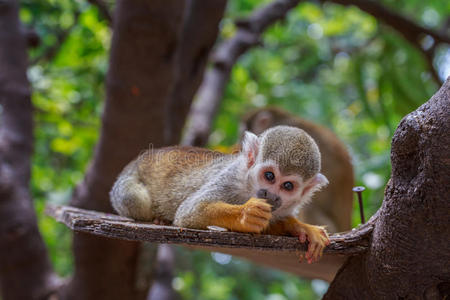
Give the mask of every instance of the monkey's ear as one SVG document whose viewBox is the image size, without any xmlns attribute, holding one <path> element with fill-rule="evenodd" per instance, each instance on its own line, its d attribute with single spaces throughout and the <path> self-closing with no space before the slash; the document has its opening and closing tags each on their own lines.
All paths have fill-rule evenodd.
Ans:
<svg viewBox="0 0 450 300">
<path fill-rule="evenodd" d="M 270 127 L 273 123 L 274 122 L 272 113 L 266 110 L 261 110 L 255 117 L 252 126 L 252 130 L 257 133 L 261 133 Z"/>
<path fill-rule="evenodd" d="M 316 175 L 307 181 L 306 186 L 303 190 L 302 193 L 302 197 L 306 195 L 307 195 L 311 196 L 314 192 L 325 186 L 329 183 L 328 179 L 322 174 L 321 173 L 317 173 Z"/>
<path fill-rule="evenodd" d="M 258 153 L 259 143 L 258 137 L 254 134 L 248 131 L 245 131 L 242 146 L 242 150 L 244 154 L 247 159 L 247 165 L 249 169 L 255 162 Z"/>
</svg>

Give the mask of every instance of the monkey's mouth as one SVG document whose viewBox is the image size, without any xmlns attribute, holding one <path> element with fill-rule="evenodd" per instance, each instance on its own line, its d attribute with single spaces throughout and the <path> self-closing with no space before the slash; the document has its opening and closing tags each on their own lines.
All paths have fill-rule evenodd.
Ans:
<svg viewBox="0 0 450 300">
<path fill-rule="evenodd" d="M 272 212 L 277 210 L 281 205 L 281 197 L 268 191 L 265 189 L 261 189 L 257 191 L 256 195 L 257 197 L 262 199 L 266 199 L 268 204 L 272 205 Z"/>
</svg>

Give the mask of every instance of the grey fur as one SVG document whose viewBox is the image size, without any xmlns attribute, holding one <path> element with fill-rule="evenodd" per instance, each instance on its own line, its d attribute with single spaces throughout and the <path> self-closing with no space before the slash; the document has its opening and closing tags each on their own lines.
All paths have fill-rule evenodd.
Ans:
<svg viewBox="0 0 450 300">
<path fill-rule="evenodd" d="M 320 171 L 320 152 L 318 147 L 314 140 L 303 130 L 295 127 L 285 126 L 277 126 L 267 130 L 260 135 L 260 150 L 262 154 L 262 159 L 275 161 L 279 166 L 281 171 L 285 174 L 299 174 L 306 180 L 311 178 Z"/>
<path fill-rule="evenodd" d="M 136 165 L 137 161 L 135 160 L 128 164 L 119 176 L 112 188 L 110 192 L 110 198 L 113 208 L 121 215 L 141 220 L 151 220 L 154 218 L 151 199 L 149 193 L 144 184 L 140 180 Z"/>
</svg>

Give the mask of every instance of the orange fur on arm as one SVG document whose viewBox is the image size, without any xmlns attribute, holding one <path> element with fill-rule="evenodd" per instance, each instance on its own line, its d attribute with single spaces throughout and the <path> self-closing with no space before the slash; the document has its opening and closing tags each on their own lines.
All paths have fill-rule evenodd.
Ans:
<svg viewBox="0 0 450 300">
<path fill-rule="evenodd" d="M 238 227 L 238 223 L 240 218 L 242 209 L 242 205 L 234 205 L 223 202 L 214 202 L 210 203 L 204 203 L 202 211 L 203 211 L 202 215 L 198 215 L 198 221 L 203 229 L 211 225 L 222 227 L 229 229 L 233 231 L 237 231 Z"/>
<path fill-rule="evenodd" d="M 232 231 L 257 233 L 261 233 L 269 225 L 269 221 L 272 216 L 271 213 L 271 206 L 264 199 L 252 198 L 242 205 L 236 205 L 220 202 L 204 203 L 200 210 L 202 213 L 197 216 L 198 227 L 205 228 L 210 225 L 220 226 L 228 229 Z"/>
</svg>

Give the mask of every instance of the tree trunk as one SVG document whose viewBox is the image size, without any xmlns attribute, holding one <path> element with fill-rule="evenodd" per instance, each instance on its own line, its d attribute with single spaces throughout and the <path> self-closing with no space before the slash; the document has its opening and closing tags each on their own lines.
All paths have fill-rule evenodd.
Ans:
<svg viewBox="0 0 450 300">
<path fill-rule="evenodd" d="M 211 0 L 207 1 L 199 0 L 189 0 L 187 5 L 182 34 L 180 38 L 179 47 L 177 51 L 177 64 L 176 77 L 171 94 L 166 105 L 166 145 L 178 144 L 180 142 L 181 134 L 195 94 L 202 81 L 209 53 L 215 42 L 218 34 L 219 24 L 223 16 L 227 0 Z"/>
<path fill-rule="evenodd" d="M 402 120 L 393 137 L 391 154 L 392 166 L 391 178 L 387 186 L 383 203 L 376 221 L 369 250 L 365 254 L 349 259 L 341 269 L 332 283 L 324 299 L 447 299 L 450 295 L 450 244 L 448 240 L 450 233 L 449 219 L 450 205 L 449 187 L 450 183 L 450 77 L 438 92 L 427 102 Z"/>
<path fill-rule="evenodd" d="M 21 31 L 18 15 L 18 3 L 13 0 L 7 0 L 1 2 L 0 9 L 0 102 L 2 110 L 0 117 L 1 124 L 0 133 L 0 274 L 1 298 L 5 300 L 12 299 L 45 299 L 57 289 L 58 281 L 53 272 L 44 243 L 38 229 L 35 212 L 29 190 L 30 172 L 30 161 L 33 145 L 33 128 L 32 108 L 29 83 L 26 76 L 27 63 L 26 44 L 25 37 Z"/>
<path fill-rule="evenodd" d="M 94 158 L 83 182 L 78 187 L 72 200 L 72 204 L 84 208 L 112 213 L 109 197 L 109 191 L 116 177 L 125 165 L 141 151 L 151 146 L 158 147 L 164 144 L 164 104 L 169 95 L 171 84 L 174 80 L 175 52 L 181 28 L 184 2 L 175 0 L 154 0 L 150 1 L 138 0 L 129 1 L 119 0 L 116 5 L 114 20 L 114 31 L 111 49 L 110 64 L 107 79 L 107 96 L 102 121 L 101 135 L 95 150 Z M 147 292 L 147 286 L 138 291 L 138 267 L 139 243 L 100 238 L 86 234 L 75 234 L 73 247 L 75 258 L 75 274 L 69 285 L 63 292 L 63 296 L 67 299 L 144 299 Z"/>
</svg>

